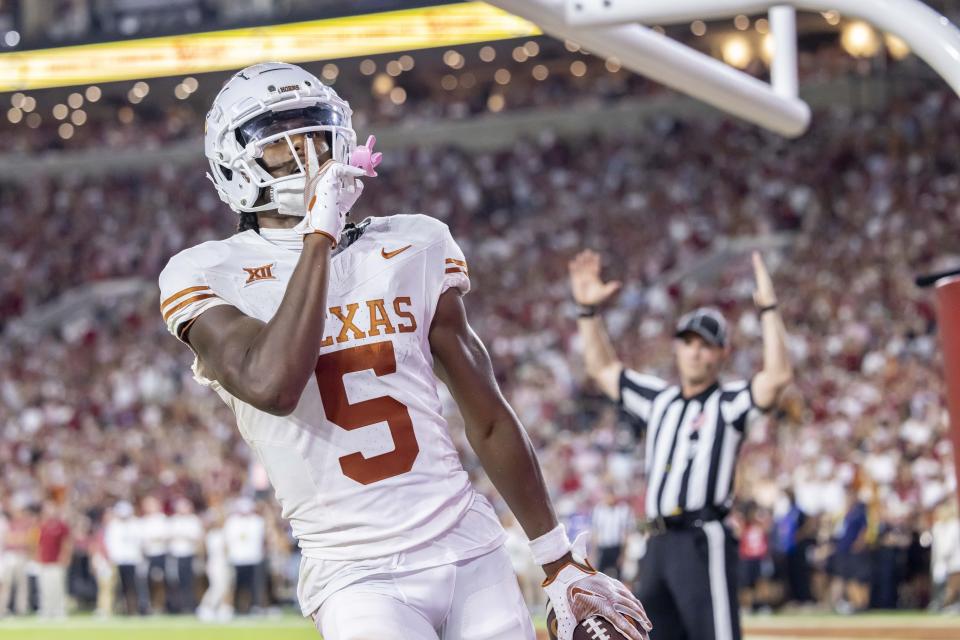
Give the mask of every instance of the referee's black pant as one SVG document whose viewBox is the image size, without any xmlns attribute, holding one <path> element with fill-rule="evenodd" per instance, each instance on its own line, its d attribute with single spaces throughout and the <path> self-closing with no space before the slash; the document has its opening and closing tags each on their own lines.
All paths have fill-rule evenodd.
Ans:
<svg viewBox="0 0 960 640">
<path fill-rule="evenodd" d="M 738 551 L 735 539 L 720 521 L 710 521 L 698 526 L 667 530 L 649 538 L 646 553 L 640 564 L 637 594 L 654 626 L 650 640 L 740 640 L 741 636 L 736 584 Z"/>
</svg>

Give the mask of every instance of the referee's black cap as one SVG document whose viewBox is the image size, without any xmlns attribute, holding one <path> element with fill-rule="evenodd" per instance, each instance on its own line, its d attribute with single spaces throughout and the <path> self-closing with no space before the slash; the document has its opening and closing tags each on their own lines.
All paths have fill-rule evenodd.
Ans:
<svg viewBox="0 0 960 640">
<path fill-rule="evenodd" d="M 710 344 L 719 347 L 725 347 L 727 340 L 727 323 L 719 310 L 709 307 L 701 307 L 682 316 L 678 321 L 674 337 L 680 337 L 684 334 L 693 332 Z"/>
</svg>

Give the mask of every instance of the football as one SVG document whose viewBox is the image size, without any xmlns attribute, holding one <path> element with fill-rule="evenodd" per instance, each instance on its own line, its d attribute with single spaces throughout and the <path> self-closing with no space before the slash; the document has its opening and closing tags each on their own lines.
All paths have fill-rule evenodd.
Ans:
<svg viewBox="0 0 960 640">
<path fill-rule="evenodd" d="M 626 640 L 626 638 L 611 624 L 604 618 L 597 616 L 592 616 L 580 622 L 575 630 L 573 634 L 573 640 Z M 549 640 L 557 640 L 557 626 L 555 613 L 551 607 L 547 616 L 547 628 Z"/>
</svg>

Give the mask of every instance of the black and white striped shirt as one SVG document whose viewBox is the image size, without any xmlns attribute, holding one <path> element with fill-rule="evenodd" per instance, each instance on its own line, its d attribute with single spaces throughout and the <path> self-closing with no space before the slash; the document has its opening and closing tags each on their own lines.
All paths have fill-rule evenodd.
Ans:
<svg viewBox="0 0 960 640">
<path fill-rule="evenodd" d="M 633 517 L 630 506 L 624 503 L 614 504 L 615 505 L 600 504 L 595 507 L 592 513 L 591 524 L 594 536 L 594 541 L 598 547 L 615 547 L 623 545 L 632 527 Z"/>
<path fill-rule="evenodd" d="M 646 432 L 645 455 L 645 471 L 647 480 L 646 517 L 673 516 L 711 506 L 726 510 L 732 502 L 735 464 L 746 425 L 760 411 L 753 400 L 749 380 L 712 386 L 695 396 L 685 399 L 679 386 L 670 384 L 659 378 L 624 369 L 620 378 L 620 405 L 636 422 L 637 427 Z"/>
</svg>

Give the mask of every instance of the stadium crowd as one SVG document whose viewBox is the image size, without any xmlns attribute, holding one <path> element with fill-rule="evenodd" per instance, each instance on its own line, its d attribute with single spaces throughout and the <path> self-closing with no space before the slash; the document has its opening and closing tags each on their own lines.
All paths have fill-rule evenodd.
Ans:
<svg viewBox="0 0 960 640">
<path fill-rule="evenodd" d="M 735 332 L 728 377 L 748 377 L 759 363 L 759 325 L 750 301 L 750 263 L 723 239 L 754 238 L 766 251 L 788 328 L 797 381 L 775 414 L 753 425 L 743 446 L 732 525 L 740 532 L 744 607 L 759 608 L 806 603 L 851 612 L 871 607 L 944 607 L 957 601 L 960 559 L 955 491 L 931 298 L 912 286 L 912 275 L 956 254 L 950 231 L 960 225 L 959 102 L 945 90 L 932 90 L 874 113 L 857 113 L 840 106 L 816 115 L 809 134 L 792 142 L 728 120 L 681 121 L 663 114 L 636 136 L 561 139 L 545 133 L 498 152 L 469 153 L 453 146 L 392 151 L 357 207 L 360 216 L 423 211 L 448 223 L 468 258 L 474 290 L 465 300 L 473 323 L 492 351 L 499 381 L 534 441 L 559 510 L 572 533 L 590 528 L 609 569 L 632 581 L 644 547 L 642 459 L 628 421 L 584 382 L 566 276 L 566 260 L 584 246 L 602 252 L 608 274 L 626 283 L 617 303 L 604 313 L 621 356 L 631 366 L 671 377 L 671 325 L 681 311 L 706 302 L 722 308 Z M 36 577 L 39 611 L 54 616 L 64 613 L 63 579 L 75 604 L 104 613 L 201 610 L 204 617 L 230 616 L 229 584 L 235 582 L 243 612 L 291 601 L 298 557 L 266 479 L 237 433 L 228 407 L 191 380 L 189 351 L 166 334 L 157 311 L 157 293 L 87 303 L 53 329 L 29 326 L 35 307 L 85 283 L 135 276 L 152 284 L 168 257 L 186 246 L 231 234 L 235 218 L 218 200 L 197 165 L 89 180 L 44 176 L 0 189 L 0 324 L 28 321 L 0 343 L 0 550 L 0 613 L 30 609 L 26 573 Z M 532 600 L 539 597 L 517 525 L 504 513 L 516 562 Z M 452 401 L 447 399 L 456 442 L 481 491 L 495 498 L 464 438 Z"/>
</svg>

